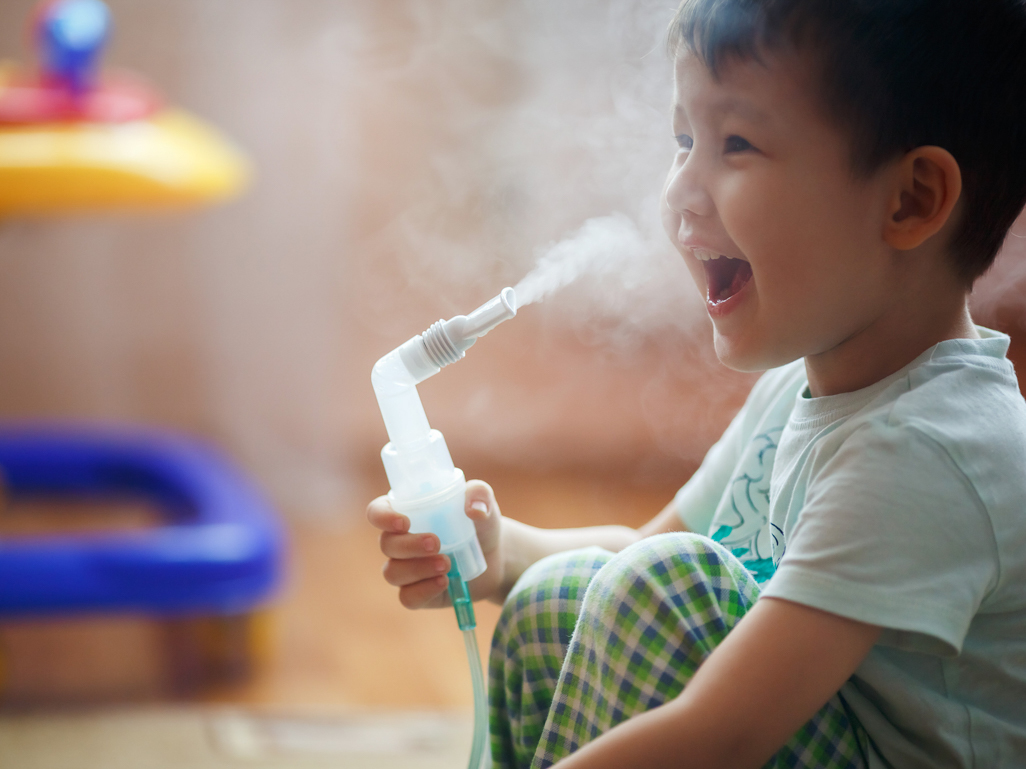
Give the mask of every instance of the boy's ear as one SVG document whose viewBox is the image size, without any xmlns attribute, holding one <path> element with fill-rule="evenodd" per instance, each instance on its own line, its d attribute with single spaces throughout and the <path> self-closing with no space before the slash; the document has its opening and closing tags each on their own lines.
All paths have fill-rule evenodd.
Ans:
<svg viewBox="0 0 1026 769">
<path fill-rule="evenodd" d="M 937 146 L 922 146 L 909 151 L 899 162 L 896 172 L 897 183 L 884 227 L 884 240 L 897 250 L 909 250 L 917 247 L 940 230 L 950 219 L 961 192 L 961 173 L 957 162 L 947 150 Z"/>
</svg>

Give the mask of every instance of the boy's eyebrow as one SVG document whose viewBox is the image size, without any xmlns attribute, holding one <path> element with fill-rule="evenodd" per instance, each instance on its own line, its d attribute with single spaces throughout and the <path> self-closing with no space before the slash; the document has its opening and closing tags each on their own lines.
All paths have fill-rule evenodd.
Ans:
<svg viewBox="0 0 1026 769">
<path fill-rule="evenodd" d="M 745 99 L 733 96 L 726 96 L 712 102 L 709 106 L 709 114 L 719 117 L 729 114 L 735 114 L 753 123 L 764 124 L 770 121 L 769 114 L 758 108 Z M 674 121 L 681 119 L 686 119 L 686 112 L 680 104 L 675 104 L 674 109 Z"/>
<path fill-rule="evenodd" d="M 728 96 L 719 99 L 711 105 L 710 111 L 715 114 L 722 115 L 733 113 L 754 123 L 766 123 L 770 116 L 747 100 L 734 96 Z"/>
</svg>

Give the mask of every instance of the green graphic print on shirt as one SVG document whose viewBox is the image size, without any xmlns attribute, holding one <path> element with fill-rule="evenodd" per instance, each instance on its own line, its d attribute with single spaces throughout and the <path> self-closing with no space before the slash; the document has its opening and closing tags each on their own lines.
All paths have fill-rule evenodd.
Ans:
<svg viewBox="0 0 1026 769">
<path fill-rule="evenodd" d="M 773 556 L 774 546 L 780 547 L 783 533 L 769 522 L 770 481 L 775 454 L 783 427 L 778 427 L 756 434 L 744 451 L 737 467 L 737 472 L 717 510 L 712 522 L 710 537 L 729 549 L 755 577 L 759 583 L 764 583 L 773 575 L 775 568 Z M 778 558 L 784 553 L 781 547 Z"/>
</svg>

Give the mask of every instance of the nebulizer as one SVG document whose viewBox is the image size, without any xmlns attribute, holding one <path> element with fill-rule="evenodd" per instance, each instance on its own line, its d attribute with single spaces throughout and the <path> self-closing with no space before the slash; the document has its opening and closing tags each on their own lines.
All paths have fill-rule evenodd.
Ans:
<svg viewBox="0 0 1026 769">
<path fill-rule="evenodd" d="M 455 467 L 442 434 L 430 427 L 415 385 L 437 373 L 441 368 L 461 359 L 469 347 L 500 323 L 516 315 L 516 293 L 508 287 L 470 314 L 441 320 L 381 358 L 373 367 L 372 382 L 390 441 L 380 452 L 391 489 L 388 496 L 392 508 L 410 519 L 410 533 L 434 533 L 440 539 L 440 552 L 451 558 L 448 589 L 468 654 L 474 694 L 474 732 L 469 763 L 471 769 L 491 766 L 488 738 L 487 694 L 475 632 L 476 621 L 467 583 L 485 572 L 486 565 L 473 522 L 464 514 L 466 481 L 462 470 Z"/>
</svg>

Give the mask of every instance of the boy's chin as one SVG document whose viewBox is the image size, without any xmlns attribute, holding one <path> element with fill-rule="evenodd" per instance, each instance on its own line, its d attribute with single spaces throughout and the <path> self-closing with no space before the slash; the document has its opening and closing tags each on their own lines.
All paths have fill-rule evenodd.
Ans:
<svg viewBox="0 0 1026 769">
<path fill-rule="evenodd" d="M 714 329 L 714 347 L 718 360 L 727 367 L 733 370 L 744 373 L 754 373 L 761 372 L 787 364 L 802 356 L 798 355 L 789 356 L 778 350 L 772 350 L 754 340 L 736 340 L 722 335 Z"/>
</svg>

